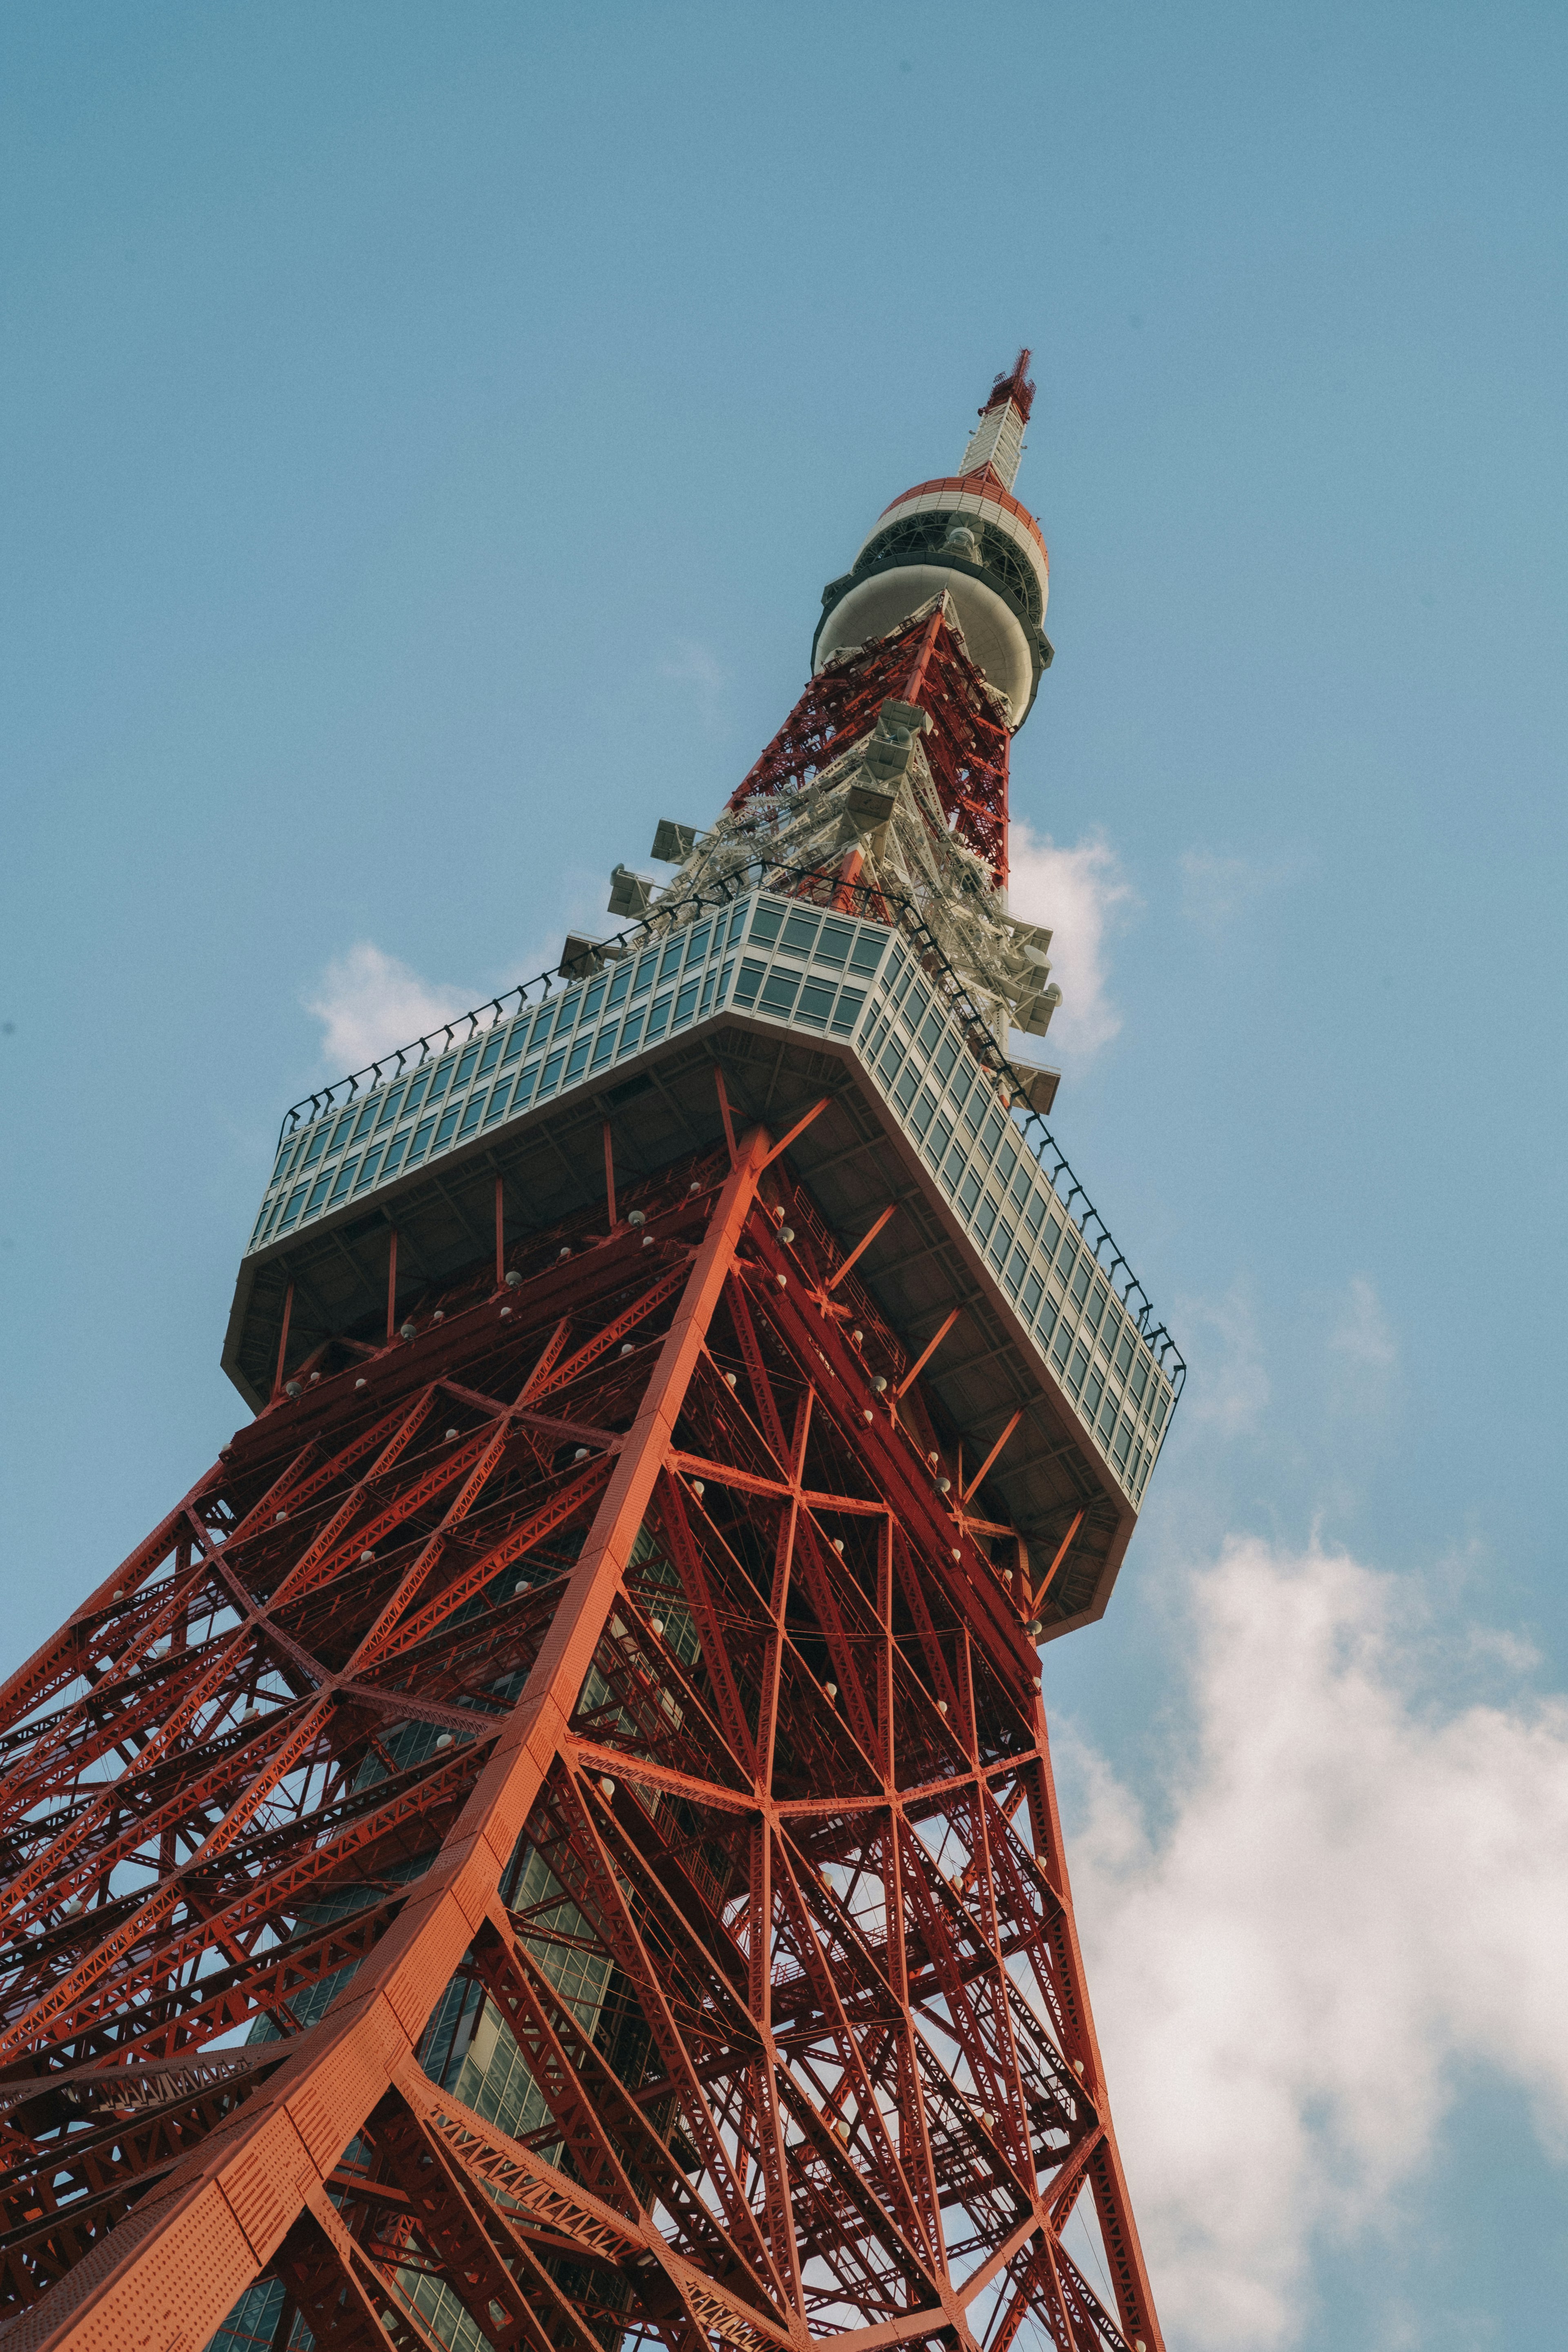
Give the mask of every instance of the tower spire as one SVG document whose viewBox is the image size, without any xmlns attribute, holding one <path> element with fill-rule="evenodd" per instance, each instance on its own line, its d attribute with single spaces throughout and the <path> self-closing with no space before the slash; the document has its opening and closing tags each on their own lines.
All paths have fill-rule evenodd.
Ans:
<svg viewBox="0 0 1568 2352">
<path fill-rule="evenodd" d="M 1012 369 L 997 374 L 987 400 L 979 412 L 979 422 L 970 436 L 958 469 L 961 477 L 990 472 L 1009 493 L 1013 489 L 1021 460 L 1024 434 L 1031 411 L 1037 387 L 1026 373 L 1031 353 L 1027 347 L 1021 349 Z"/>
<path fill-rule="evenodd" d="M 918 482 L 889 504 L 863 541 L 848 572 L 827 583 L 813 649 L 813 669 L 819 674 L 848 653 L 881 638 L 941 593 L 950 597 L 968 656 L 996 697 L 1009 734 L 1024 724 L 1053 652 L 1043 628 L 1049 587 L 1048 556 L 1038 521 L 1012 493 L 1036 389 L 1026 373 L 1031 352 L 1025 347 L 1010 370 L 997 374 L 955 474 Z"/>
</svg>

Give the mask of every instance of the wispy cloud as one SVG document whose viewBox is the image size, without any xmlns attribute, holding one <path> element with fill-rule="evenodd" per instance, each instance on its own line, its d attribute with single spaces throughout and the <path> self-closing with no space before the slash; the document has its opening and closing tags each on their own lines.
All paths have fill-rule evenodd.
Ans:
<svg viewBox="0 0 1568 2352">
<path fill-rule="evenodd" d="M 698 639 L 676 638 L 668 654 L 658 665 L 658 676 L 666 681 L 690 688 L 705 728 L 717 724 L 729 681 L 727 673 L 710 647 Z"/>
<path fill-rule="evenodd" d="M 328 963 L 314 989 L 303 997 L 305 1008 L 322 1024 L 321 1053 L 323 1064 L 335 1076 L 354 1070 L 443 1023 L 479 1001 L 480 991 L 461 984 L 429 983 L 408 964 L 363 940 Z"/>
<path fill-rule="evenodd" d="M 1188 1419 L 1203 1423 L 1226 1439 L 1245 1435 L 1258 1426 L 1272 1392 L 1262 1353 L 1252 1289 L 1239 1277 L 1221 1297 L 1210 1299 L 1186 1297 L 1181 1302 L 1180 1326 L 1190 1361 L 1190 1392 L 1186 1405 Z"/>
<path fill-rule="evenodd" d="M 1398 1342 L 1373 1283 L 1366 1276 L 1353 1276 L 1336 1302 L 1328 1344 L 1331 1371 L 1332 1402 L 1338 1410 L 1363 1418 L 1383 1413 L 1391 1400 L 1398 1364 Z"/>
<path fill-rule="evenodd" d="M 1085 1062 L 1120 1033 L 1122 1016 L 1109 996 L 1109 942 L 1115 929 L 1140 903 L 1110 844 L 1094 835 L 1068 847 L 1035 834 L 1026 822 L 1015 819 L 1011 830 L 1008 901 L 1010 911 L 1026 920 L 1052 927 L 1052 976 L 1062 990 L 1062 1003 L 1052 1021 L 1047 1045 L 1064 1057 Z"/>
<path fill-rule="evenodd" d="M 1225 932 L 1255 901 L 1300 877 L 1308 869 L 1308 861 L 1291 854 L 1269 860 L 1194 847 L 1183 853 L 1179 860 L 1183 916 L 1212 939 Z"/>
<path fill-rule="evenodd" d="M 1188 1703 L 1171 1724 L 1157 1823 L 1100 1757 L 1079 1749 L 1087 1821 L 1070 1849 L 1076 1891 L 1122 2146 L 1172 2345 L 1211 2352 L 1275 2352 L 1304 2330 L 1310 2253 L 1322 2238 L 1344 2243 L 1397 2222 L 1400 2191 L 1436 2153 L 1468 2068 L 1523 2089 L 1548 2154 L 1568 2153 L 1568 2036 L 1561 1996 L 1561 1955 L 1568 1942 L 1568 1701 L 1533 1698 L 1519 1678 L 1531 1661 L 1524 1647 L 1437 1632 L 1412 1583 L 1319 1549 L 1299 1555 L 1244 1538 L 1191 1582 L 1184 1607 L 1192 1655 Z"/>
</svg>

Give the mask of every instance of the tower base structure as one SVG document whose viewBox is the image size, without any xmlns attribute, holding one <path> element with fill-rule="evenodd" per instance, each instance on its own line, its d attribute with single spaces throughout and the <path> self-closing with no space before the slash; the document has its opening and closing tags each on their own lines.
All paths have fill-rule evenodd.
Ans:
<svg viewBox="0 0 1568 2352">
<path fill-rule="evenodd" d="M 6 2352 L 173 2352 L 175 2347 L 528 2347 L 534 2352 L 724 2343 L 743 2352 L 1035 2343 L 1151 2352 L 1160 2340 L 1115 2142 L 1075 1930 L 1032 1635 L 1085 1515 L 1046 1559 L 1003 1521 L 991 1465 L 954 1444 L 952 1414 L 864 1279 L 868 1242 L 836 1234 L 799 1161 L 835 1108 L 832 1090 L 746 1125 L 711 1057 L 702 1072 L 722 1135 L 619 1179 L 607 1131 L 604 1192 L 397 1301 L 391 1338 L 297 1332 L 290 1379 L 167 1519 L 0 1695 L 11 1937 L 0 2058 Z"/>
</svg>

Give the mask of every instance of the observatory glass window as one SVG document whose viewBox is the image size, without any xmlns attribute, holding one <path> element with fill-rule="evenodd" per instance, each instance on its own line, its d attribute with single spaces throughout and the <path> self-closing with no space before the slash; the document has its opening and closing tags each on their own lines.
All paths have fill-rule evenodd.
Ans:
<svg viewBox="0 0 1568 2352">
<path fill-rule="evenodd" d="M 792 1008 L 799 983 L 798 975 L 776 969 L 770 973 L 762 992 L 761 1009 L 778 1014 L 787 1014 Z"/>
<path fill-rule="evenodd" d="M 815 961 L 842 968 L 847 961 L 854 937 L 854 925 L 829 919 L 824 922 L 820 938 L 815 950 Z"/>
<path fill-rule="evenodd" d="M 633 967 L 630 963 L 623 963 L 617 970 L 611 983 L 606 1009 L 610 1013 L 617 1011 L 625 1001 L 630 985 Z"/>
<path fill-rule="evenodd" d="M 377 1129 L 394 1122 L 401 1108 L 405 1088 L 400 1084 L 391 1089 L 384 1101 L 377 1122 Z"/>
<path fill-rule="evenodd" d="M 395 1138 L 387 1146 L 382 1170 L 382 1178 L 384 1181 L 395 1171 L 400 1163 L 408 1138 L 404 1134 Z"/>
<path fill-rule="evenodd" d="M 875 973 L 887 944 L 887 934 L 870 927 L 862 927 L 850 958 L 850 969 L 858 975 L 868 977 Z"/>
<path fill-rule="evenodd" d="M 591 985 L 584 999 L 582 1016 L 585 1023 L 596 1017 L 605 996 L 607 982 L 602 976 Z"/>
<path fill-rule="evenodd" d="M 639 1012 L 629 1014 L 622 1028 L 619 1050 L 622 1054 L 631 1051 L 639 1043 L 644 1015 Z"/>
<path fill-rule="evenodd" d="M 476 1043 L 468 1046 L 463 1053 L 458 1066 L 453 1082 L 454 1091 L 462 1088 L 471 1076 L 480 1049 Z"/>
<path fill-rule="evenodd" d="M 435 1123 L 433 1118 L 426 1118 L 415 1131 L 408 1155 L 408 1162 L 411 1167 L 424 1157 Z"/>
<path fill-rule="evenodd" d="M 362 1163 L 361 1174 L 355 1188 L 356 1192 L 363 1192 L 374 1181 L 382 1156 L 381 1148 L 377 1147 L 366 1153 Z"/>
<path fill-rule="evenodd" d="M 565 1075 L 565 1083 L 570 1084 L 580 1076 L 586 1063 L 593 1041 L 591 1033 L 584 1031 L 573 1046 Z"/>
<path fill-rule="evenodd" d="M 435 1104 L 446 1091 L 451 1077 L 454 1063 L 451 1057 L 438 1064 L 431 1081 L 428 1098 L 431 1105 Z"/>
<path fill-rule="evenodd" d="M 679 1025 L 682 1022 L 689 1019 L 695 1010 L 700 984 L 699 980 L 694 977 L 683 985 L 677 999 L 674 1018 L 675 1025 Z"/>
<path fill-rule="evenodd" d="M 504 1037 L 502 1033 L 493 1030 L 485 1047 L 479 1066 L 478 1076 L 481 1078 L 488 1076 L 494 1068 L 500 1057 Z"/>
<path fill-rule="evenodd" d="M 308 1170 L 321 1158 L 325 1147 L 328 1131 L 327 1126 L 323 1124 L 316 1129 L 305 1155 L 304 1165 Z"/>
<path fill-rule="evenodd" d="M 750 942 L 756 945 L 772 946 L 776 940 L 784 919 L 784 908 L 775 901 L 758 899 L 749 934 Z"/>
<path fill-rule="evenodd" d="M 836 1034 L 851 1035 L 865 999 L 865 991 L 845 988 L 840 991 L 832 1026 Z"/>
<path fill-rule="evenodd" d="M 637 962 L 632 993 L 634 1000 L 642 995 L 651 987 L 654 979 L 657 959 L 655 951 L 650 950 L 644 953 Z"/>
<path fill-rule="evenodd" d="M 779 943 L 781 951 L 801 956 L 808 955 L 822 919 L 817 914 L 796 911 L 791 914 L 784 925 L 782 939 Z M 753 938 L 758 935 L 753 925 Z"/>
<path fill-rule="evenodd" d="M 703 923 L 696 928 L 690 935 L 686 950 L 686 962 L 688 967 L 692 966 L 704 958 L 709 947 L 711 927 L 710 923 Z"/>
</svg>

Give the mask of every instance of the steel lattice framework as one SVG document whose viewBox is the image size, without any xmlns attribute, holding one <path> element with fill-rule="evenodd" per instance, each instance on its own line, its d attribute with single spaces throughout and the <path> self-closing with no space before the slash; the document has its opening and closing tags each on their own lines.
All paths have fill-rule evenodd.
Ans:
<svg viewBox="0 0 1568 2352">
<path fill-rule="evenodd" d="M 810 681 L 786 720 L 727 803 L 732 812 L 754 797 L 800 792 L 821 769 L 871 730 L 882 703 L 889 698 L 923 706 L 930 722 L 922 741 L 942 808 L 955 834 L 990 867 L 994 883 L 1005 887 L 1007 877 L 1009 733 L 991 689 L 942 611 L 921 633 L 912 650 L 900 635 L 868 647 L 859 657 L 830 665 Z"/>
<path fill-rule="evenodd" d="M 879 2347 L 939 2341 L 1006 2352 L 1025 2323 L 1062 2348 L 1158 2340 L 1109 2116 L 1075 1935 L 1032 1645 L 982 1534 L 934 1479 L 918 1381 L 889 1404 L 899 1346 L 761 1130 L 628 1196 L 613 1227 L 583 1214 L 510 1250 L 510 1284 L 489 1267 L 422 1303 L 412 1340 L 324 1350 L 5 1690 L 1 1739 L 8 1931 L 3 2045 L 7 2345 L 198 2345 L 264 2265 L 275 2283 L 257 2342 L 405 2347 L 456 2341 L 592 2352 L 615 2344 Z M 505 2116 L 467 2105 L 452 2062 L 465 2016 L 482 2011 L 529 2091 Z M 1077 2200 L 1091 2204 L 1110 2257 L 1111 2310 L 1062 2244 Z"/>
<path fill-rule="evenodd" d="M 224 1360 L 257 1414 L 166 1518 L 0 1693 L 0 2352 L 701 2352 L 1161 2351 L 1083 1978 L 1040 1696 L 1037 1643 L 1103 1609 L 1175 1398 L 1169 1339 L 1062 1158 L 1037 1165 L 1006 1044 L 1008 1007 L 1046 1006 L 1044 935 L 1006 918 L 1007 705 L 969 654 L 960 608 L 986 626 L 982 564 L 961 577 L 826 665 L 730 803 L 763 803 L 722 842 L 660 824 L 700 866 L 666 891 L 616 868 L 633 930 L 569 946 L 537 1004 L 486 1007 L 291 1117 L 240 1272 Z M 981 415 L 1014 470 L 1029 398 L 1025 353 Z"/>
</svg>

